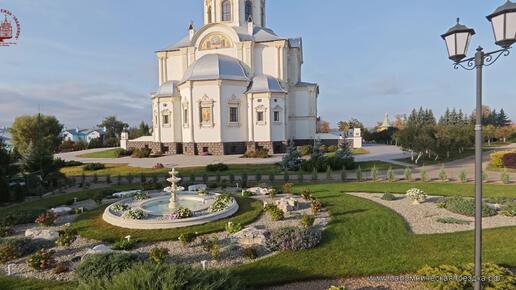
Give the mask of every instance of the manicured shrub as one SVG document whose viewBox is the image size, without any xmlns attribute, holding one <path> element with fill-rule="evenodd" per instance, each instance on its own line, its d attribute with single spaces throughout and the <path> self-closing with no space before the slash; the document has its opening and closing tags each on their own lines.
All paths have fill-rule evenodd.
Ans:
<svg viewBox="0 0 516 290">
<path fill-rule="evenodd" d="M 41 226 L 52 226 L 57 218 L 57 216 L 54 212 L 50 212 L 50 211 L 40 215 L 36 218 L 35 223 L 39 224 Z"/>
<path fill-rule="evenodd" d="M 483 279 L 482 286 L 483 289 L 516 289 L 516 278 L 510 270 L 491 263 L 486 263 L 482 265 L 482 276 L 487 279 Z M 472 277 L 475 275 L 474 264 L 467 264 L 458 266 L 448 265 L 442 265 L 435 267 L 426 266 L 419 270 L 416 274 L 425 277 Z M 426 279 L 425 285 L 430 289 L 473 289 L 473 284 L 471 279 Z M 497 279 L 492 279 L 492 277 L 497 277 Z"/>
<path fill-rule="evenodd" d="M 184 233 L 179 236 L 178 240 L 181 241 L 184 246 L 186 246 L 192 243 L 197 237 L 197 235 L 193 233 Z"/>
<path fill-rule="evenodd" d="M 264 209 L 268 214 L 271 219 L 271 220 L 276 221 L 283 220 L 284 218 L 284 212 L 276 206 L 274 205 L 267 205 Z"/>
<path fill-rule="evenodd" d="M 315 220 L 315 216 L 314 215 L 310 215 L 304 214 L 301 220 L 300 221 L 300 225 L 305 228 L 309 228 L 310 227 L 314 224 Z"/>
<path fill-rule="evenodd" d="M 106 254 L 100 254 L 88 256 L 81 262 L 76 271 L 76 273 L 80 281 L 89 281 L 97 279 L 109 279 L 119 273 L 127 270 L 138 262 L 139 260 L 137 256 L 132 254 L 118 253 L 108 253 Z"/>
<path fill-rule="evenodd" d="M 56 244 L 60 246 L 69 246 L 76 240 L 77 236 L 77 231 L 67 224 L 66 226 L 58 232 L 59 236 L 57 240 L 56 239 Z"/>
<path fill-rule="evenodd" d="M 503 166 L 507 168 L 516 169 L 516 152 L 512 152 L 514 153 L 509 153 L 504 155 L 502 159 L 503 159 Z"/>
<path fill-rule="evenodd" d="M 146 217 L 146 213 L 143 210 L 139 209 L 131 209 L 129 210 L 124 212 L 122 216 L 123 218 L 128 219 L 136 220 L 140 220 Z"/>
<path fill-rule="evenodd" d="M 136 241 L 131 239 L 120 239 L 120 240 L 114 243 L 111 248 L 114 250 L 121 251 L 125 251 L 132 250 L 136 245 Z"/>
<path fill-rule="evenodd" d="M 251 197 L 253 195 L 252 192 L 244 190 L 242 190 L 241 195 L 243 197 Z"/>
<path fill-rule="evenodd" d="M 459 219 L 452 217 L 440 217 L 436 219 L 437 222 L 445 224 L 458 224 L 462 225 L 466 224 L 470 224 L 470 222 L 465 220 Z"/>
<path fill-rule="evenodd" d="M 167 248 L 159 247 L 155 247 L 150 250 L 149 255 L 150 259 L 156 264 L 160 265 L 163 264 L 163 263 L 169 255 L 169 251 Z"/>
<path fill-rule="evenodd" d="M 510 181 L 510 176 L 507 171 L 507 169 L 504 169 L 504 170 L 501 174 L 500 178 L 503 184 L 510 184 L 511 180 Z"/>
<path fill-rule="evenodd" d="M 131 157 L 136 158 L 148 158 L 150 157 L 152 152 L 151 149 L 147 148 L 141 148 L 143 149 L 136 148 L 138 149 L 134 149 L 131 155 Z"/>
<path fill-rule="evenodd" d="M 307 156 L 311 154 L 312 152 L 312 146 L 310 145 L 305 145 L 303 146 L 298 146 L 297 150 L 301 156 Z"/>
<path fill-rule="evenodd" d="M 504 216 L 511 217 L 516 217 L 516 202 L 513 201 L 513 202 L 508 203 L 503 205 L 499 213 Z"/>
<path fill-rule="evenodd" d="M 371 180 L 374 182 L 378 180 L 378 174 L 379 176 L 378 169 L 376 166 L 377 165 L 373 165 L 373 166 L 371 170 L 370 177 L 371 175 Z"/>
<path fill-rule="evenodd" d="M 428 173 L 426 169 L 427 168 L 422 168 L 421 171 L 420 175 L 421 177 L 421 181 L 423 182 L 427 182 L 428 180 Z"/>
<path fill-rule="evenodd" d="M 510 153 L 514 153 L 513 151 L 509 151 L 505 150 L 503 151 L 499 151 L 495 152 L 490 155 L 491 161 L 491 165 L 498 168 L 502 168 L 504 167 L 504 163 L 503 159 L 505 155 Z"/>
<path fill-rule="evenodd" d="M 312 197 L 311 190 L 309 188 L 305 188 L 301 191 L 301 195 L 304 200 L 308 201 L 312 199 Z"/>
<path fill-rule="evenodd" d="M 317 199 L 312 200 L 310 207 L 311 206 L 312 213 L 315 215 L 317 215 L 317 213 L 319 213 L 322 207 L 322 206 L 321 202 Z"/>
<path fill-rule="evenodd" d="M 36 253 L 28 258 L 27 263 L 30 267 L 36 270 L 40 271 L 53 268 L 54 267 L 56 262 L 54 258 L 54 256 L 55 252 L 51 250 L 41 249 Z"/>
<path fill-rule="evenodd" d="M 244 289 L 244 287 L 237 278 L 231 275 L 227 271 L 211 270 L 204 270 L 192 267 L 166 264 L 156 265 L 152 263 L 144 263 L 135 266 L 122 273 L 117 274 L 110 278 L 98 279 L 81 283 L 78 288 L 80 290 L 134 290 L 193 289 L 228 290 L 237 290 Z"/>
<path fill-rule="evenodd" d="M 439 172 L 439 177 L 442 182 L 446 182 L 449 181 L 448 178 L 448 176 L 444 168 L 444 166 L 443 164 Z"/>
<path fill-rule="evenodd" d="M 285 183 L 284 185 L 283 183 L 282 189 L 283 193 L 292 193 L 292 188 L 293 190 L 294 184 L 292 183 Z"/>
<path fill-rule="evenodd" d="M 287 227 L 274 231 L 267 236 L 265 247 L 271 251 L 296 251 L 313 248 L 317 246 L 320 242 L 321 238 L 321 231 L 313 229 L 307 229 L 295 227 Z"/>
<path fill-rule="evenodd" d="M 212 257 L 213 258 L 218 258 L 220 254 L 220 248 L 219 241 L 215 236 L 214 238 L 208 239 L 203 238 L 201 241 L 201 245 L 204 251 L 208 252 Z"/>
<path fill-rule="evenodd" d="M 9 226 L 0 226 L 0 238 L 8 237 L 14 235 L 15 233 L 15 231 L 13 227 Z"/>
<path fill-rule="evenodd" d="M 192 211 L 188 208 L 184 207 L 178 207 L 170 216 L 170 218 L 171 220 L 184 219 L 192 217 L 194 215 Z"/>
<path fill-rule="evenodd" d="M 396 178 L 395 174 L 392 168 L 392 166 L 389 166 L 389 167 L 386 173 L 386 179 L 390 182 L 394 182 Z"/>
<path fill-rule="evenodd" d="M 404 171 L 404 176 L 406 181 L 412 181 L 412 169 L 408 167 L 406 167 Z"/>
<path fill-rule="evenodd" d="M 14 259 L 22 257 L 33 253 L 42 248 L 49 248 L 53 246 L 54 242 L 46 240 L 39 239 L 21 238 L 9 238 L 5 239 L 0 239 L 0 262 L 4 263 Z"/>
<path fill-rule="evenodd" d="M 382 200 L 391 201 L 397 200 L 396 196 L 391 193 L 384 193 L 382 197 L 381 198 Z"/>
<path fill-rule="evenodd" d="M 209 212 L 213 213 L 215 212 L 219 212 L 224 210 L 230 205 L 233 200 L 233 198 L 228 194 L 222 194 L 218 196 L 217 195 L 216 199 L 209 209 Z"/>
<path fill-rule="evenodd" d="M 268 158 L 270 157 L 269 152 L 267 149 L 258 149 L 260 150 L 252 151 L 248 151 L 242 156 L 245 158 L 264 158 L 262 159 Z"/>
<path fill-rule="evenodd" d="M 459 174 L 459 179 L 462 183 L 466 183 L 467 181 L 467 176 L 465 170 L 462 170 Z"/>
<path fill-rule="evenodd" d="M 96 171 L 105 169 L 107 167 L 104 164 L 100 163 L 89 163 L 85 165 L 84 164 L 83 169 L 86 171 Z"/>
<path fill-rule="evenodd" d="M 243 226 L 239 223 L 234 223 L 230 221 L 226 224 L 225 228 L 227 233 L 232 234 L 236 233 L 242 230 L 243 228 Z"/>
<path fill-rule="evenodd" d="M 362 170 L 360 165 L 359 165 L 356 171 L 356 178 L 358 182 L 359 180 L 359 182 L 363 180 L 363 175 Z"/>
<path fill-rule="evenodd" d="M 473 217 L 475 216 L 475 200 L 470 198 L 458 197 L 449 197 L 443 198 L 438 202 L 438 207 L 444 208 L 452 212 L 466 216 Z M 490 208 L 483 202 L 482 209 L 482 213 L 483 217 L 487 217 L 491 216 L 496 215 L 496 210 Z"/>
</svg>

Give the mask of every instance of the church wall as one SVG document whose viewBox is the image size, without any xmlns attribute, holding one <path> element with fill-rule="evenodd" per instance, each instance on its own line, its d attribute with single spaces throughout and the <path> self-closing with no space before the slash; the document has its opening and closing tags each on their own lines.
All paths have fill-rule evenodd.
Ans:
<svg viewBox="0 0 516 290">
<path fill-rule="evenodd" d="M 174 113 L 172 98 L 158 98 L 158 102 L 159 106 L 157 106 L 158 110 L 159 130 L 160 142 L 174 142 L 174 123 L 173 119 Z M 164 116 L 168 114 L 168 124 L 164 124 Z"/>
<path fill-rule="evenodd" d="M 220 99 L 220 88 L 219 81 L 208 81 L 204 82 L 194 82 L 193 89 L 193 110 L 194 142 L 199 143 L 222 142 L 221 133 L 221 122 Z M 212 101 L 212 110 L 211 115 L 212 125 L 202 125 L 201 120 L 201 102 L 205 96 L 207 101 Z"/>
<path fill-rule="evenodd" d="M 301 73 L 300 54 L 300 50 L 296 48 L 291 48 L 289 49 L 288 58 L 288 76 L 289 84 L 294 85 L 301 81 Z"/>
<path fill-rule="evenodd" d="M 317 114 L 315 104 L 315 96 L 309 87 L 296 87 L 298 88 L 293 88 L 289 94 L 290 105 L 289 118 L 290 126 L 289 131 L 291 135 L 290 138 L 297 139 L 312 139 L 315 137 L 316 127 L 316 118 Z"/>
<path fill-rule="evenodd" d="M 253 121 L 254 131 L 254 141 L 256 142 L 271 141 L 271 117 L 270 100 L 267 94 L 254 94 L 253 99 L 254 97 L 253 108 L 253 117 L 254 123 Z M 258 122 L 258 112 L 263 112 L 264 118 L 262 122 Z"/>
<path fill-rule="evenodd" d="M 182 78 L 184 74 L 183 67 L 188 65 L 187 64 L 183 64 L 184 60 L 183 61 L 183 57 L 180 52 L 176 52 L 172 54 L 169 53 L 167 57 L 166 64 L 166 74 L 167 78 L 166 79 L 167 81 L 174 80 L 180 81 Z"/>
<path fill-rule="evenodd" d="M 271 110 L 270 114 L 271 128 L 271 141 L 282 141 L 287 140 L 286 133 L 286 115 L 285 97 L 280 94 L 273 94 L 271 101 Z M 275 110 L 279 112 L 280 118 L 279 122 L 274 122 L 274 114 Z"/>
<path fill-rule="evenodd" d="M 245 96 L 243 95 L 247 88 L 247 82 L 234 83 L 233 85 L 226 84 L 229 82 L 223 82 L 224 84 L 221 90 L 221 99 L 222 139 L 225 142 L 244 142 L 248 140 L 248 130 L 247 123 L 248 125 L 247 112 L 247 102 Z M 238 107 L 238 123 L 230 123 L 230 107 Z"/>
<path fill-rule="evenodd" d="M 278 73 L 279 65 L 278 52 L 276 47 L 273 47 L 262 44 L 256 44 L 254 51 L 254 63 L 255 71 L 256 75 L 263 74 L 272 76 L 281 79 L 281 77 Z"/>
</svg>

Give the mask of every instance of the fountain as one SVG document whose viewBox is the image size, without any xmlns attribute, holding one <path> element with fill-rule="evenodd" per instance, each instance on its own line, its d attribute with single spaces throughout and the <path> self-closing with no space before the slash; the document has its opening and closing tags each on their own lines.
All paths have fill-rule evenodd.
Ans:
<svg viewBox="0 0 516 290">
<path fill-rule="evenodd" d="M 171 172 L 169 172 L 170 176 L 171 177 L 166 180 L 171 183 L 171 186 L 164 189 L 165 192 L 168 192 L 171 197 L 170 199 L 169 206 L 170 209 L 176 209 L 177 207 L 177 192 L 180 191 L 184 191 L 184 187 L 178 187 L 177 184 L 182 179 L 176 176 L 177 173 L 174 167 Z"/>
<path fill-rule="evenodd" d="M 133 192 L 134 196 L 127 198 L 127 197 L 107 207 L 103 215 L 104 221 L 119 227 L 134 229 L 166 229 L 184 227 L 202 224 L 230 217 L 238 211 L 238 204 L 233 197 L 214 192 L 208 192 L 208 194 L 201 194 L 196 191 L 185 191 L 185 187 L 177 186 L 181 179 L 177 177 L 178 171 L 173 169 L 169 172 L 170 176 L 167 180 L 171 185 L 161 191 L 147 192 Z"/>
</svg>

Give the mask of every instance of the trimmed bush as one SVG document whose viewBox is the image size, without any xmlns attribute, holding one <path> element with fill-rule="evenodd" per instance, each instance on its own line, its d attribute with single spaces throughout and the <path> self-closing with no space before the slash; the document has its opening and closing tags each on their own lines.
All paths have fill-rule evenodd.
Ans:
<svg viewBox="0 0 516 290">
<path fill-rule="evenodd" d="M 85 165 L 84 164 L 83 169 L 86 171 L 95 171 L 102 170 L 106 168 L 104 164 L 100 163 L 89 163 Z"/>
<path fill-rule="evenodd" d="M 216 164 L 211 164 L 206 166 L 206 170 L 209 172 L 216 172 L 225 171 L 229 170 L 229 166 L 223 163 L 218 163 Z"/>
<path fill-rule="evenodd" d="M 268 214 L 271 219 L 271 220 L 276 221 L 283 220 L 284 218 L 284 212 L 276 206 L 274 205 L 267 205 L 264 209 Z"/>
<path fill-rule="evenodd" d="M 192 243 L 197 238 L 196 234 L 192 233 L 182 233 L 178 238 L 178 240 L 182 242 L 183 245 L 186 246 Z"/>
<path fill-rule="evenodd" d="M 312 229 L 308 229 L 293 227 L 287 227 L 274 231 L 267 237 L 265 247 L 271 251 L 296 251 L 313 248 L 317 246 L 320 242 L 321 238 L 321 231 L 316 230 Z"/>
<path fill-rule="evenodd" d="M 134 149 L 131 155 L 132 158 L 148 158 L 150 157 L 152 152 L 151 149 L 147 148 L 143 148 L 141 149 Z"/>
<path fill-rule="evenodd" d="M 504 150 L 506 151 L 499 151 L 495 152 L 490 155 L 491 161 L 491 165 L 498 168 L 502 168 L 504 167 L 504 163 L 503 159 L 505 155 L 511 153 L 516 154 L 514 151 L 510 151 Z"/>
<path fill-rule="evenodd" d="M 0 262 L 5 263 L 11 260 L 19 258 L 33 253 L 42 248 L 47 248 L 52 247 L 54 243 L 50 241 L 46 240 L 37 239 L 21 238 L 10 238 L 6 239 L 0 239 Z"/>
<path fill-rule="evenodd" d="M 243 226 L 239 223 L 234 223 L 230 221 L 230 222 L 227 223 L 225 227 L 227 233 L 232 234 L 236 233 L 242 230 L 243 228 Z"/>
<path fill-rule="evenodd" d="M 109 253 L 105 254 L 92 255 L 85 258 L 77 268 L 76 273 L 80 281 L 91 281 L 97 279 L 108 279 L 119 273 L 127 270 L 137 263 L 139 260 L 137 256 L 132 254 L 116 253 Z"/>
<path fill-rule="evenodd" d="M 465 216 L 474 217 L 475 215 L 475 200 L 470 198 L 456 197 L 449 197 L 439 200 L 438 207 L 444 208 L 454 213 L 460 214 Z M 483 217 L 487 217 L 491 216 L 496 215 L 496 210 L 490 208 L 483 202 L 482 209 L 482 213 Z"/>
<path fill-rule="evenodd" d="M 310 227 L 314 224 L 315 220 L 315 216 L 314 215 L 310 215 L 304 214 L 300 222 L 300 225 L 305 228 L 309 228 Z"/>
<path fill-rule="evenodd" d="M 269 152 L 267 149 L 258 149 L 260 150 L 252 151 L 248 151 L 242 156 L 245 158 L 261 158 L 263 159 L 268 158 L 270 157 Z"/>
<path fill-rule="evenodd" d="M 132 240 L 122 239 L 113 244 L 111 248 L 114 250 L 122 251 L 126 251 L 131 250 L 136 246 L 136 241 Z"/>
<path fill-rule="evenodd" d="M 500 214 L 504 216 L 511 217 L 516 217 L 516 202 L 510 202 L 508 203 L 503 205 L 500 211 Z"/>
<path fill-rule="evenodd" d="M 391 201 L 397 200 L 396 196 L 395 196 L 391 193 L 384 193 L 382 197 L 381 198 L 382 200 Z"/>
<path fill-rule="evenodd" d="M 482 274 L 485 278 L 482 287 L 484 289 L 516 289 L 516 277 L 507 269 L 491 263 L 486 263 L 482 265 Z M 472 277 L 475 275 L 474 264 L 468 264 L 457 266 L 449 265 L 442 265 L 435 267 L 425 266 L 417 272 L 418 275 L 426 277 Z M 473 283 L 468 279 L 427 279 L 426 285 L 431 289 L 473 289 Z M 501 279 L 489 279 L 487 278 L 498 277 Z"/>
<path fill-rule="evenodd" d="M 254 259 L 258 258 L 258 254 L 256 249 L 252 247 L 248 247 L 250 248 L 245 248 L 243 253 L 244 257 L 250 260 L 254 260 Z"/>
<path fill-rule="evenodd" d="M 452 217 L 440 217 L 436 219 L 437 222 L 445 224 L 456 224 L 463 225 L 470 224 L 470 222 L 465 220 L 459 219 Z"/>
<path fill-rule="evenodd" d="M 514 153 L 509 153 L 504 155 L 502 159 L 503 159 L 503 166 L 507 168 L 516 169 L 516 152 L 512 152 Z"/>
<path fill-rule="evenodd" d="M 36 270 L 40 271 L 53 268 L 54 267 L 56 262 L 54 258 L 54 256 L 55 252 L 51 250 L 41 249 L 36 253 L 28 258 L 27 263 L 30 267 Z"/>
<path fill-rule="evenodd" d="M 95 279 L 79 285 L 78 290 L 133 290 L 194 289 L 227 290 L 238 290 L 245 288 L 238 279 L 230 275 L 228 271 L 214 270 L 204 270 L 187 266 L 165 264 L 157 265 L 150 263 L 145 263 L 136 265 L 124 272 L 115 275 L 111 278 Z"/>
<path fill-rule="evenodd" d="M 150 259 L 156 264 L 161 265 L 165 261 L 169 254 L 169 250 L 166 248 L 159 247 L 155 247 L 150 250 L 149 255 Z"/>
<path fill-rule="evenodd" d="M 59 236 L 56 242 L 57 245 L 62 246 L 69 246 L 76 240 L 77 236 L 77 231 L 70 226 L 66 226 L 61 230 L 59 232 Z"/>
</svg>

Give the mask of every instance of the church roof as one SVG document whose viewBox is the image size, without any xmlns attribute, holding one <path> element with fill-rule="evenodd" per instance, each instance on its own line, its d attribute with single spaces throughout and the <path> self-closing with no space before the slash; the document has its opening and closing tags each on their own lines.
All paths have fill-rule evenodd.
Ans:
<svg viewBox="0 0 516 290">
<path fill-rule="evenodd" d="M 301 47 L 301 38 L 295 38 L 291 39 L 280 36 L 277 35 L 273 30 L 268 28 L 255 26 L 253 31 L 253 35 L 249 35 L 247 26 L 241 26 L 239 27 L 232 27 L 239 36 L 240 41 L 246 41 L 265 42 L 281 40 L 288 40 L 291 47 Z M 178 50 L 178 49 L 192 46 L 193 44 L 190 39 L 190 35 L 186 35 L 185 37 L 178 42 L 171 45 L 163 49 L 158 50 L 161 51 L 169 51 Z"/>
<path fill-rule="evenodd" d="M 286 93 L 286 91 L 282 88 L 280 83 L 279 80 L 271 76 L 265 75 L 258 75 L 254 77 L 250 88 L 247 92 L 250 93 L 258 93 L 269 92 Z"/>
<path fill-rule="evenodd" d="M 217 54 L 208 54 L 200 58 L 192 65 L 187 70 L 182 81 L 182 82 L 189 81 L 212 80 L 235 80 L 250 81 L 241 63 L 236 59 L 228 56 Z"/>
<path fill-rule="evenodd" d="M 178 95 L 177 86 L 178 82 L 176 81 L 169 81 L 162 84 L 154 96 L 158 97 L 163 96 L 173 96 Z"/>
</svg>

